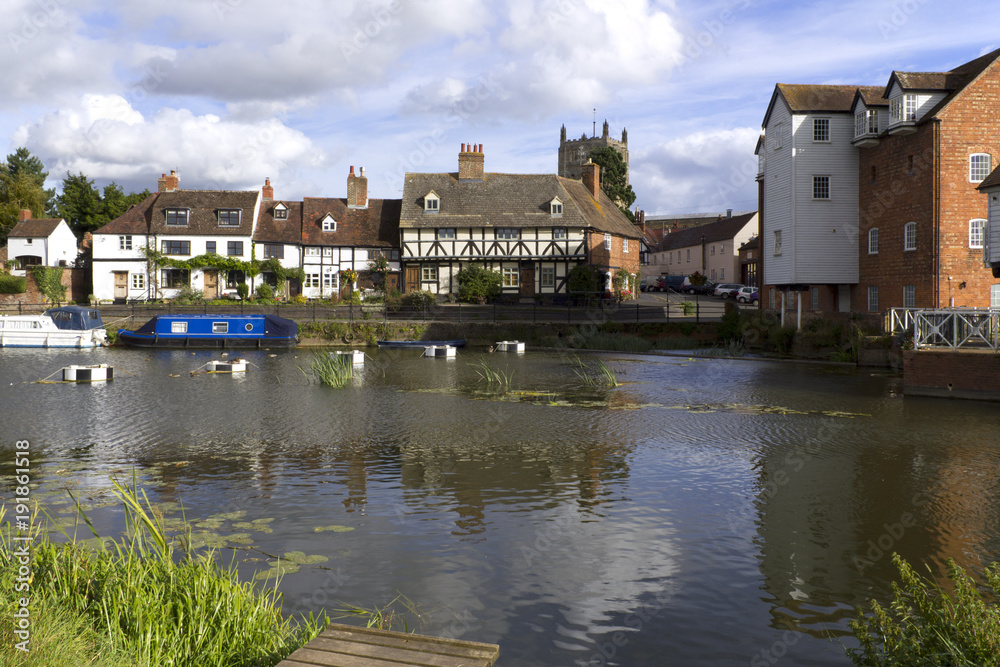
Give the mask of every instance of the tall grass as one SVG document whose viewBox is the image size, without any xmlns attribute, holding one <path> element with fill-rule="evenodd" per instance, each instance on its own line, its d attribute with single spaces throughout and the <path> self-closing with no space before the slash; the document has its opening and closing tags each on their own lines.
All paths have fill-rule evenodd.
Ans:
<svg viewBox="0 0 1000 667">
<path fill-rule="evenodd" d="M 114 480 L 114 492 L 124 506 L 128 529 L 126 535 L 95 551 L 68 535 L 70 542 L 56 543 L 38 529 L 38 516 L 32 520 L 36 536 L 31 549 L 31 607 L 40 631 L 33 635 L 29 654 L 13 649 L 13 613 L 5 613 L 0 620 L 0 664 L 27 667 L 166 665 L 177 667 L 270 667 L 318 634 L 322 623 L 311 616 L 296 622 L 282 617 L 277 587 L 257 590 L 251 583 L 239 582 L 234 563 L 227 567 L 218 565 L 215 552 L 176 554 L 145 493 Z M 9 524 L 0 534 L 0 585 L 10 592 L 17 567 L 12 554 L 14 538 Z M 79 517 L 97 534 L 78 504 Z M 58 619 L 58 623 L 42 626 L 43 619 Z M 3 605 L 13 612 L 12 601 Z M 0 507 L 0 522 L 6 510 Z"/>
<path fill-rule="evenodd" d="M 573 369 L 575 374 L 581 379 L 586 386 L 595 387 L 607 387 L 611 388 L 618 387 L 619 383 L 614 371 L 602 360 L 598 360 L 592 364 L 585 364 L 578 356 L 576 359 L 577 367 Z"/>
<path fill-rule="evenodd" d="M 311 367 L 313 373 L 322 385 L 340 388 L 350 383 L 353 377 L 353 364 L 349 355 L 335 355 L 327 353 L 318 353 L 313 356 Z"/>
<path fill-rule="evenodd" d="M 510 391 L 513 383 L 514 371 L 506 371 L 495 368 L 488 362 L 485 356 L 481 356 L 479 361 L 473 364 L 480 382 L 486 385 L 487 391 L 505 394 Z"/>
</svg>

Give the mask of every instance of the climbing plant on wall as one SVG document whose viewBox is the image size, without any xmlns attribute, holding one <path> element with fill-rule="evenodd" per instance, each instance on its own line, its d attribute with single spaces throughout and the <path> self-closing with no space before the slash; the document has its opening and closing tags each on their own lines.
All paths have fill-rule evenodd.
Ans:
<svg viewBox="0 0 1000 667">
<path fill-rule="evenodd" d="M 66 292 L 66 288 L 62 283 L 63 269 L 59 267 L 37 266 L 33 266 L 30 270 L 38 288 L 45 298 L 52 302 L 62 302 L 65 298 Z"/>
<path fill-rule="evenodd" d="M 223 256 L 213 253 L 208 253 L 185 259 L 179 259 L 165 255 L 161 252 L 144 246 L 141 250 L 154 269 L 165 267 L 190 270 L 197 269 L 217 269 L 223 271 L 241 271 L 251 280 L 262 272 L 273 273 L 279 283 L 292 278 L 301 282 L 305 281 L 305 271 L 300 268 L 284 268 L 277 259 L 269 259 L 262 261 L 252 258 L 248 261 L 232 257 Z"/>
</svg>

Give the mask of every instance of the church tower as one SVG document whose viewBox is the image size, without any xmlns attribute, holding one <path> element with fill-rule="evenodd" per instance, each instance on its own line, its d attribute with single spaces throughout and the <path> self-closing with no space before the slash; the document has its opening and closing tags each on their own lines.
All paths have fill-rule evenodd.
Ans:
<svg viewBox="0 0 1000 667">
<path fill-rule="evenodd" d="M 620 141 L 610 137 L 610 128 L 606 119 L 603 124 L 601 136 L 588 137 L 584 132 L 580 139 L 572 140 L 567 140 L 567 131 L 564 124 L 560 132 L 560 143 L 558 157 L 558 176 L 578 180 L 582 178 L 582 167 L 589 160 L 591 150 L 599 148 L 612 147 L 619 152 L 626 167 L 626 183 L 628 183 L 628 170 L 629 162 L 627 138 L 627 131 L 623 129 Z"/>
</svg>

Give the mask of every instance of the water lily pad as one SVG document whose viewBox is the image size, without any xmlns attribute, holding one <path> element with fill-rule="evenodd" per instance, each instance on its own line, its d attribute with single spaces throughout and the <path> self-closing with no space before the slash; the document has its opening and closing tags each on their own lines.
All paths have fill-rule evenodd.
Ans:
<svg viewBox="0 0 1000 667">
<path fill-rule="evenodd" d="M 223 526 L 223 521 L 209 519 L 204 521 L 198 522 L 194 524 L 196 527 L 211 530 L 217 530 Z"/>
<path fill-rule="evenodd" d="M 200 531 L 190 534 L 190 545 L 192 549 L 209 548 L 221 549 L 226 546 L 227 541 L 225 537 L 216 533 L 205 531 Z"/>
<path fill-rule="evenodd" d="M 304 552 L 295 551 L 293 552 L 287 552 L 283 555 L 282 559 L 301 565 L 308 565 L 326 562 L 330 559 L 326 556 L 318 555 L 311 555 L 307 556 Z"/>
<path fill-rule="evenodd" d="M 299 571 L 300 567 L 298 564 L 282 560 L 284 561 L 273 561 L 269 563 L 269 568 L 256 573 L 254 580 L 265 580 L 278 577 L 287 574 L 293 574 Z"/>
<path fill-rule="evenodd" d="M 229 542 L 235 544 L 248 545 L 253 543 L 254 541 L 249 533 L 236 533 L 228 535 L 225 539 Z"/>
<path fill-rule="evenodd" d="M 210 516 L 209 520 L 225 521 L 229 520 L 230 521 L 237 520 L 246 516 L 247 512 L 243 510 L 239 510 L 241 511 L 218 513 Z"/>
<path fill-rule="evenodd" d="M 332 526 L 318 527 L 314 528 L 314 532 L 318 533 L 325 532 L 347 532 L 355 530 L 351 527 L 340 525 L 330 525 Z"/>
</svg>

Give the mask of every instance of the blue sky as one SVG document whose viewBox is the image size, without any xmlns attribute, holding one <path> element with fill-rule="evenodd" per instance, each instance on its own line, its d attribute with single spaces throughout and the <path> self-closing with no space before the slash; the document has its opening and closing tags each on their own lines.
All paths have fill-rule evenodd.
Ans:
<svg viewBox="0 0 1000 667">
<path fill-rule="evenodd" d="M 991 24 L 993 3 L 932 0 L 793 2 L 782 0 L 377 0 L 371 3 L 352 0 L 174 0 L 166 2 L 77 0 L 7 0 L 0 56 L 4 95 L 0 96 L 0 134 L 9 153 L 23 145 L 43 159 L 55 188 L 67 172 L 83 172 L 102 186 L 113 179 L 130 190 L 155 189 L 158 175 L 175 168 L 185 188 L 255 189 L 270 177 L 278 198 L 344 197 L 349 166 L 366 167 L 370 197 L 400 197 L 405 171 L 455 171 L 460 143 L 484 144 L 487 172 L 555 173 L 561 125 L 572 139 L 591 132 L 594 107 L 599 127 L 607 119 L 616 138 L 627 127 L 636 205 L 654 215 L 756 209 L 754 144 L 775 83 L 884 84 L 892 71 L 945 71 L 1000 46 L 1000 36 Z"/>
</svg>

